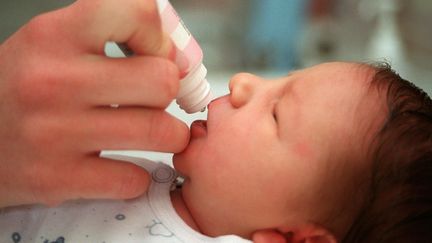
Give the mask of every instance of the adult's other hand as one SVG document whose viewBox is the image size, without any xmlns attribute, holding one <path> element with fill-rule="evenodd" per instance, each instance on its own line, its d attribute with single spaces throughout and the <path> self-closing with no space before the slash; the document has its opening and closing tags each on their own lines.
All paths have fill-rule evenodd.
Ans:
<svg viewBox="0 0 432 243">
<path fill-rule="evenodd" d="M 168 114 L 165 109 L 177 94 L 179 83 L 178 69 L 171 60 L 175 59 L 175 52 L 169 39 L 162 31 L 155 0 L 79 0 L 68 7 L 35 17 L 0 46 L 0 207 L 33 203 L 54 205 L 69 199 L 84 198 L 131 198 L 142 194 L 147 188 L 149 179 L 146 171 L 133 164 L 99 157 L 100 150 L 139 149 L 170 152 L 179 152 L 187 145 L 189 133 L 186 125 Z M 137 54 L 132 57 L 115 59 L 104 56 L 104 46 L 107 41 L 125 43 Z M 109 104 L 119 104 L 119 108 L 112 108 Z"/>
</svg>

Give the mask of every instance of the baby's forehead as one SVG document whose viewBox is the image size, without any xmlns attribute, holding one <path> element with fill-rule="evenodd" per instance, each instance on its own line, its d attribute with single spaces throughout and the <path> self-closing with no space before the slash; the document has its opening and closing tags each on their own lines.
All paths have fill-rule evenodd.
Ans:
<svg viewBox="0 0 432 243">
<path fill-rule="evenodd" d="M 344 82 L 351 80 L 355 82 L 360 82 L 361 84 L 365 83 L 369 83 L 373 78 L 374 74 L 376 73 L 376 69 L 371 65 L 362 63 L 346 62 L 331 62 L 329 63 L 324 63 L 310 68 L 311 72 L 320 75 L 334 77 L 333 81 L 334 80 L 341 80 Z M 305 69 L 306 72 L 308 69 Z"/>
<path fill-rule="evenodd" d="M 367 144 L 380 126 L 381 127 L 385 120 L 388 114 L 387 99 L 387 86 L 386 82 L 376 82 L 376 76 L 379 70 L 374 66 L 369 64 L 359 63 L 335 63 L 333 66 L 329 67 L 339 71 L 340 82 L 346 82 L 351 94 L 346 97 L 352 99 L 352 103 L 353 125 L 357 131 L 358 135 L 357 138 L 361 138 Z"/>
<path fill-rule="evenodd" d="M 341 92 L 347 92 L 347 97 L 354 100 L 357 98 L 358 106 L 364 106 L 368 107 L 373 106 L 380 106 L 380 104 L 384 104 L 386 100 L 385 90 L 381 89 L 374 80 L 378 71 L 375 67 L 369 64 L 361 63 L 347 63 L 343 62 L 341 63 L 330 63 L 327 65 L 324 64 L 321 68 L 327 70 L 327 74 L 330 78 L 329 80 L 336 82 L 333 87 L 340 85 L 344 90 Z"/>
<path fill-rule="evenodd" d="M 292 87 L 304 93 L 313 95 L 322 94 L 322 95 L 329 94 L 328 99 L 335 98 L 334 96 L 347 96 L 348 99 L 354 99 L 359 96 L 363 96 L 369 93 L 376 70 L 373 66 L 359 63 L 337 62 L 331 62 L 318 65 L 308 68 L 292 72 L 285 78 L 293 81 Z"/>
<path fill-rule="evenodd" d="M 378 70 L 372 65 L 361 63 L 337 62 L 332 62 L 318 65 L 309 69 L 303 70 L 309 72 L 311 81 L 309 87 L 305 87 L 310 89 L 313 96 L 322 96 L 318 99 L 323 102 L 327 102 L 338 111 L 333 111 L 340 114 L 344 114 L 353 119 L 353 124 L 358 125 L 369 126 L 377 120 L 381 120 L 382 114 L 387 114 L 386 109 L 386 94 L 385 89 L 381 89 L 374 81 Z"/>
</svg>

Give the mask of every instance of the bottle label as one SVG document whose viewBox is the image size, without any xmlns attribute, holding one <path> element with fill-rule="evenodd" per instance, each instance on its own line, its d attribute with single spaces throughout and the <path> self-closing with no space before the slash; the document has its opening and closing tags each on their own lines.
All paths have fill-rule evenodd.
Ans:
<svg viewBox="0 0 432 243">
<path fill-rule="evenodd" d="M 175 10 L 172 6 L 168 1 L 162 0 L 163 1 L 158 1 L 160 14 L 161 14 L 162 26 L 164 31 L 169 34 L 172 40 L 176 47 L 177 51 L 176 59 L 176 63 L 179 68 L 181 73 L 181 77 L 184 77 L 188 73 L 195 67 L 201 63 L 203 56 L 202 50 L 181 19 Z"/>
</svg>

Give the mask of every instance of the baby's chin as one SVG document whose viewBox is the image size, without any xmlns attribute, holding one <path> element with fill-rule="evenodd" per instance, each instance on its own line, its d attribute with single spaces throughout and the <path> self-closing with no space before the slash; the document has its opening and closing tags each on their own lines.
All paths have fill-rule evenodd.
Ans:
<svg viewBox="0 0 432 243">
<path fill-rule="evenodd" d="M 173 155 L 173 157 L 172 162 L 173 166 L 177 172 L 179 172 L 182 177 L 185 177 L 184 172 L 186 169 L 188 165 L 187 164 L 186 157 L 184 152 L 180 152 Z"/>
<path fill-rule="evenodd" d="M 183 149 L 183 151 L 176 153 L 174 153 L 173 158 L 173 163 L 181 163 L 184 161 L 188 161 L 189 159 L 187 158 L 193 158 L 193 154 L 197 153 L 196 152 L 196 145 L 194 139 L 191 138 L 189 141 L 188 145 Z"/>
<path fill-rule="evenodd" d="M 203 153 L 202 149 L 204 149 L 206 143 L 205 136 L 201 137 L 195 137 L 191 136 L 188 144 L 184 150 L 180 152 L 173 155 L 173 160 L 172 158 L 174 168 L 180 172 L 181 173 L 187 171 L 192 168 L 194 167 L 194 162 L 195 164 L 197 160 L 203 159 Z"/>
</svg>

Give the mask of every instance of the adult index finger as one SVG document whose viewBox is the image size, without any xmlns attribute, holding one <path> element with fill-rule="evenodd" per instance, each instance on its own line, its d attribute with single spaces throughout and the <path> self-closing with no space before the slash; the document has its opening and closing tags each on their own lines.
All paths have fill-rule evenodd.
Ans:
<svg viewBox="0 0 432 243">
<path fill-rule="evenodd" d="M 74 38 L 92 52 L 100 54 L 104 54 L 104 46 L 107 41 L 111 41 L 119 43 L 124 43 L 134 51 L 137 55 L 151 55 L 165 57 L 174 59 L 175 53 L 175 49 L 168 36 L 162 31 L 162 27 L 157 5 L 155 0 L 125 0 L 121 1 L 115 0 L 79 0 L 71 5 L 66 14 L 70 17 L 63 20 L 67 21 L 72 21 L 66 25 L 70 27 L 69 32 L 74 34 Z"/>
<path fill-rule="evenodd" d="M 89 111 L 86 117 L 75 117 L 73 123 L 82 125 L 75 133 L 77 138 L 82 141 L 83 148 L 92 151 L 85 151 L 88 152 L 107 150 L 141 150 L 178 153 L 182 151 L 187 145 L 189 141 L 189 130 L 187 125 L 164 110 L 156 109 L 142 109 L 138 107 L 121 107 L 117 109 L 107 108 L 98 108 Z"/>
</svg>

